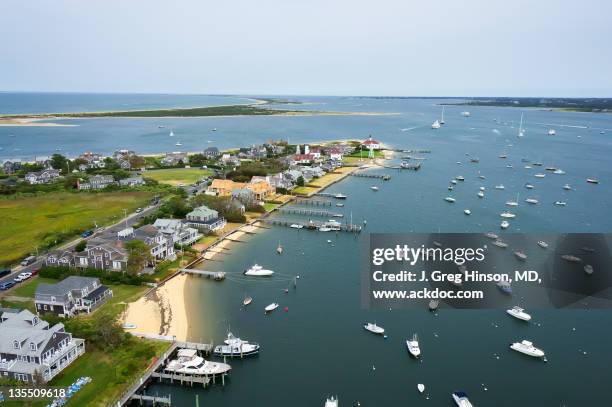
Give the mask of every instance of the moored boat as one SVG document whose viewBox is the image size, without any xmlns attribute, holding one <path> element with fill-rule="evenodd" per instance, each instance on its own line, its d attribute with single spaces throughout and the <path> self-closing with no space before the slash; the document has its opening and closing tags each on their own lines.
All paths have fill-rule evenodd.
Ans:
<svg viewBox="0 0 612 407">
<path fill-rule="evenodd" d="M 371 323 L 367 322 L 368 323 L 364 323 L 364 329 L 372 333 L 380 335 L 384 334 L 385 331 L 384 328 L 383 328 L 379 326 L 375 323 Z"/>
<path fill-rule="evenodd" d="M 452 392 L 452 397 L 455 403 L 458 407 L 473 407 L 472 403 L 470 402 L 466 393 L 462 391 L 457 391 L 453 393 Z"/>
<path fill-rule="evenodd" d="M 338 398 L 333 396 L 331 397 L 326 399 L 326 401 L 324 407 L 338 407 L 339 405 Z"/>
<path fill-rule="evenodd" d="M 254 264 L 252 267 L 247 270 L 244 271 L 244 275 L 253 276 L 272 276 L 274 273 L 274 271 L 265 269 L 257 264 Z"/>
<path fill-rule="evenodd" d="M 524 309 L 518 306 L 514 306 L 513 308 L 507 310 L 506 312 L 510 315 L 520 320 L 526 321 L 530 321 L 531 319 L 531 315 L 530 315 L 524 311 Z"/>
<path fill-rule="evenodd" d="M 243 300 L 243 305 L 246 306 L 252 303 L 253 299 L 253 298 L 249 296 L 245 296 L 245 298 Z"/>
<path fill-rule="evenodd" d="M 416 332 L 410 340 L 406 340 L 406 345 L 408 350 L 410 354 L 416 358 L 420 357 L 421 351 L 419 346 L 418 337 Z"/>
<path fill-rule="evenodd" d="M 217 345 L 214 349 L 213 353 L 217 356 L 222 357 L 241 357 L 253 355 L 259 353 L 260 348 L 259 344 L 255 343 L 251 343 L 243 340 L 234 336 L 230 331 L 228 333 L 223 345 Z"/>
<path fill-rule="evenodd" d="M 549 244 L 547 242 L 543 241 L 538 241 L 537 244 L 541 247 L 545 249 L 549 247 Z"/>
<path fill-rule="evenodd" d="M 503 292 L 507 294 L 511 294 L 512 292 L 512 288 L 510 282 L 506 281 L 500 281 L 496 283 L 497 287 Z"/>
<path fill-rule="evenodd" d="M 169 372 L 182 374 L 197 375 L 204 375 L 208 376 L 228 373 L 231 369 L 230 365 L 224 363 L 208 361 L 197 355 L 197 349 L 179 349 L 177 355 L 177 359 L 172 360 L 166 365 L 164 369 Z"/>
<path fill-rule="evenodd" d="M 532 357 L 541 358 L 545 356 L 545 352 L 539 348 L 535 347 L 531 341 L 524 340 L 520 342 L 511 343 L 510 348 L 516 351 Z"/>
<path fill-rule="evenodd" d="M 277 303 L 272 303 L 270 304 L 264 308 L 265 312 L 268 313 L 273 311 L 279 307 L 279 304 Z"/>
</svg>

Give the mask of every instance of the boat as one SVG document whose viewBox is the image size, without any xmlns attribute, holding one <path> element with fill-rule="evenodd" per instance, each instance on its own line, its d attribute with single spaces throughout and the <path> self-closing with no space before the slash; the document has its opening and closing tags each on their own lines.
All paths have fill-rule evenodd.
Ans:
<svg viewBox="0 0 612 407">
<path fill-rule="evenodd" d="M 460 113 L 462 114 L 461 115 L 464 117 L 470 117 L 471 113 L 468 111 L 464 111 Z"/>
<path fill-rule="evenodd" d="M 566 202 L 564 201 L 555 201 L 555 205 L 558 206 L 566 206 Z"/>
<path fill-rule="evenodd" d="M 274 273 L 274 271 L 265 269 L 257 264 L 254 264 L 252 267 L 247 270 L 244 271 L 244 275 L 253 276 L 272 276 Z"/>
<path fill-rule="evenodd" d="M 506 168 L 513 168 L 513 165 L 512 164 L 508 164 L 507 163 Z"/>
<path fill-rule="evenodd" d="M 545 248 L 545 249 L 549 247 L 549 244 L 547 242 L 543 241 L 538 241 L 537 243 L 540 247 Z"/>
<path fill-rule="evenodd" d="M 440 122 L 438 122 L 442 125 L 445 124 L 444 115 L 445 106 L 443 106 L 441 116 Z"/>
<path fill-rule="evenodd" d="M 217 131 L 217 128 L 213 128 L 212 130 L 213 132 Z"/>
<path fill-rule="evenodd" d="M 583 267 L 585 268 L 583 268 L 586 274 L 591 275 L 594 271 L 593 267 L 590 265 L 588 264 Z"/>
<path fill-rule="evenodd" d="M 498 235 L 492 232 L 487 232 L 485 235 L 486 237 L 490 239 L 496 240 L 500 237 Z"/>
<path fill-rule="evenodd" d="M 505 281 L 500 281 L 496 283 L 497 287 L 503 292 L 507 294 L 511 294 L 512 292 L 512 288 L 510 282 L 503 280 Z"/>
<path fill-rule="evenodd" d="M 185 349 L 183 348 L 178 350 L 177 359 L 172 360 L 166 365 L 164 369 L 169 372 L 182 374 L 199 375 L 208 376 L 226 374 L 231 370 L 231 366 L 224 363 L 208 361 L 197 355 L 197 349 Z"/>
<path fill-rule="evenodd" d="M 506 211 L 507 212 L 503 212 L 499 215 L 503 218 L 511 219 L 516 217 L 516 214 Z"/>
<path fill-rule="evenodd" d="M 283 246 L 281 245 L 280 240 L 276 250 L 278 254 L 282 254 L 283 250 Z"/>
<path fill-rule="evenodd" d="M 521 113 L 520 125 L 519 126 L 519 131 L 517 135 L 517 137 L 521 138 L 522 137 L 524 136 L 524 130 L 522 126 L 523 124 L 523 113 Z"/>
<path fill-rule="evenodd" d="M 510 225 L 508 221 L 504 220 L 505 221 L 502 221 L 500 225 L 501 229 L 507 229 Z"/>
<path fill-rule="evenodd" d="M 300 224 L 292 224 L 291 223 L 290 228 L 298 229 L 302 229 L 304 226 Z"/>
<path fill-rule="evenodd" d="M 449 185 L 448 188 L 449 191 L 451 191 L 455 188 L 451 185 Z"/>
<path fill-rule="evenodd" d="M 508 158 L 507 157 L 507 155 L 506 154 L 503 154 L 499 155 L 499 158 L 504 159 Z"/>
<path fill-rule="evenodd" d="M 418 385 L 417 383 L 417 388 L 419 392 L 419 393 L 423 393 L 425 389 L 425 385 L 420 383 Z"/>
<path fill-rule="evenodd" d="M 180 142 L 175 143 L 176 146 L 182 146 L 182 143 Z"/>
<path fill-rule="evenodd" d="M 598 184 L 599 184 L 599 180 L 594 178 L 587 178 L 587 183 Z"/>
<path fill-rule="evenodd" d="M 430 311 L 436 311 L 439 306 L 439 301 L 433 299 L 429 301 L 428 307 Z"/>
<path fill-rule="evenodd" d="M 318 228 L 318 231 L 323 232 L 328 232 L 332 231 L 332 228 L 323 225 Z"/>
<path fill-rule="evenodd" d="M 264 308 L 264 309 L 266 313 L 271 312 L 278 308 L 279 306 L 279 304 L 277 303 L 272 303 L 270 304 Z"/>
<path fill-rule="evenodd" d="M 431 128 L 434 129 L 439 129 L 441 126 L 440 122 L 437 119 L 432 123 Z"/>
<path fill-rule="evenodd" d="M 561 258 L 566 261 L 574 263 L 578 263 L 582 262 L 582 259 L 576 256 L 572 255 L 562 255 Z"/>
<path fill-rule="evenodd" d="M 333 196 L 337 199 L 347 199 L 347 196 L 340 193 L 338 193 Z"/>
<path fill-rule="evenodd" d="M 537 173 L 533 175 L 535 176 L 533 177 L 539 178 L 543 178 L 547 175 L 543 173 Z"/>
<path fill-rule="evenodd" d="M 570 190 L 572 189 L 570 185 L 569 184 L 565 184 L 563 187 L 564 190 Z"/>
<path fill-rule="evenodd" d="M 130 323 L 126 323 L 122 325 L 122 328 L 125 329 L 135 329 L 137 326 L 134 324 Z"/>
<path fill-rule="evenodd" d="M 531 315 L 530 315 L 524 311 L 524 309 L 518 306 L 514 306 L 513 308 L 507 310 L 506 312 L 510 315 L 518 319 L 525 321 L 530 321 L 531 319 Z"/>
<path fill-rule="evenodd" d="M 253 299 L 253 298 L 249 296 L 245 296 L 245 298 L 243 300 L 243 305 L 246 306 L 252 303 Z"/>
<path fill-rule="evenodd" d="M 479 158 L 470 158 L 470 162 L 473 163 L 479 163 Z"/>
<path fill-rule="evenodd" d="M 492 244 L 496 246 L 501 248 L 505 248 L 508 247 L 508 244 L 498 239 L 498 240 L 493 241 Z"/>
<path fill-rule="evenodd" d="M 371 186 L 370 188 L 374 191 L 378 191 L 380 189 L 376 186 Z"/>
<path fill-rule="evenodd" d="M 527 169 L 532 169 L 532 166 L 530 165 L 525 165 L 524 168 Z"/>
<path fill-rule="evenodd" d="M 514 254 L 519 260 L 524 261 L 527 259 L 527 255 L 521 250 L 517 250 L 519 251 L 515 251 Z"/>
<path fill-rule="evenodd" d="M 553 171 L 554 174 L 563 175 L 567 173 L 561 169 L 557 169 Z"/>
<path fill-rule="evenodd" d="M 507 200 L 506 205 L 509 206 L 515 207 L 519 205 L 518 201 L 519 197 L 519 195 L 517 192 L 517 196 L 515 200 L 513 201 L 508 201 Z"/>
<path fill-rule="evenodd" d="M 524 340 L 520 342 L 511 343 L 510 348 L 516 351 L 533 357 L 540 358 L 544 357 L 545 355 L 544 351 L 534 346 L 531 341 Z"/>
<path fill-rule="evenodd" d="M 483 179 L 483 180 L 487 178 L 483 175 L 479 175 L 478 177 L 479 179 Z"/>
<path fill-rule="evenodd" d="M 547 133 L 549 136 L 553 136 L 556 135 L 556 130 L 554 129 L 549 129 Z"/>
<path fill-rule="evenodd" d="M 384 334 L 385 330 L 381 327 L 374 323 L 373 324 L 368 322 L 364 324 L 364 329 L 375 334 L 379 334 L 380 335 Z"/>
<path fill-rule="evenodd" d="M 496 184 L 495 189 L 500 190 L 504 190 L 505 188 L 506 187 L 502 184 L 498 184 L 500 185 L 497 185 Z"/>
<path fill-rule="evenodd" d="M 484 186 L 480 186 L 482 187 L 479 187 L 480 192 L 481 191 L 485 191 L 486 188 Z"/>
<path fill-rule="evenodd" d="M 465 215 L 471 215 L 471 211 L 469 209 L 465 209 L 464 211 Z"/>
<path fill-rule="evenodd" d="M 455 185 L 457 184 L 457 182 L 454 178 L 452 181 L 451 179 L 451 183 Z"/>
<path fill-rule="evenodd" d="M 160 128 L 164 128 L 166 127 L 162 125 L 158 125 L 158 128 L 162 129 Z"/>
<path fill-rule="evenodd" d="M 525 186 L 525 188 L 530 189 L 534 189 L 534 185 L 530 184 L 531 183 L 527 183 L 523 186 Z"/>
<path fill-rule="evenodd" d="M 326 401 L 324 407 L 339 407 L 338 398 L 333 396 L 331 397 L 326 399 Z"/>
<path fill-rule="evenodd" d="M 455 179 L 459 181 L 463 181 L 465 180 L 464 176 L 460 176 L 462 175 L 455 177 Z"/>
<path fill-rule="evenodd" d="M 543 166 L 543 163 L 539 162 L 535 162 L 534 161 L 533 166 Z"/>
<path fill-rule="evenodd" d="M 410 354 L 416 358 L 418 358 L 419 357 L 421 353 L 419 345 L 418 338 L 417 334 L 415 333 L 411 339 L 412 340 L 406 340 L 406 345 Z"/>
<path fill-rule="evenodd" d="M 455 202 L 455 198 L 449 197 L 445 197 L 444 200 L 448 202 L 453 203 Z"/>
<path fill-rule="evenodd" d="M 336 205 L 334 206 L 339 207 L 344 207 L 344 204 L 342 203 L 336 203 Z"/>
<path fill-rule="evenodd" d="M 533 198 L 527 198 L 526 200 L 525 198 L 525 202 L 529 203 L 530 204 L 538 204 L 539 201 L 537 199 Z"/>
<path fill-rule="evenodd" d="M 170 137 L 173 137 L 174 135 L 173 131 L 172 130 L 169 134 Z"/>
<path fill-rule="evenodd" d="M 484 198 L 484 193 L 483 191 L 479 191 L 477 194 L 479 198 Z"/>
<path fill-rule="evenodd" d="M 213 353 L 215 356 L 222 357 L 240 357 L 254 355 L 259 353 L 260 348 L 259 344 L 246 341 L 236 337 L 230 332 L 228 332 L 227 337 L 224 341 L 224 344 L 215 346 Z"/>
<path fill-rule="evenodd" d="M 453 393 L 452 392 L 452 397 L 458 407 L 473 407 L 472 403 L 470 402 L 466 393 L 462 391 L 457 391 Z"/>
<path fill-rule="evenodd" d="M 553 172 L 557 170 L 557 168 L 553 166 L 548 166 L 550 167 L 546 167 L 545 170 L 549 171 L 553 171 Z"/>
</svg>

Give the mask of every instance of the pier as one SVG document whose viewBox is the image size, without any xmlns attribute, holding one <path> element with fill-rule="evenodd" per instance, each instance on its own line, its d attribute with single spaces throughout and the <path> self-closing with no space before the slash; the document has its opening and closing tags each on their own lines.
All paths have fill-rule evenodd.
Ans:
<svg viewBox="0 0 612 407">
<path fill-rule="evenodd" d="M 298 198 L 293 201 L 295 204 L 302 205 L 324 206 L 330 206 L 332 205 L 332 201 L 328 200 L 306 199 L 302 198 Z"/>
<path fill-rule="evenodd" d="M 340 199 L 346 199 L 347 197 L 347 196 L 341 193 L 330 193 L 322 192 L 318 192 L 313 195 L 324 197 L 326 197 Z"/>
<path fill-rule="evenodd" d="M 336 217 L 340 218 L 344 216 L 342 213 L 333 212 L 325 210 L 318 210 L 304 209 L 292 207 L 284 207 L 282 208 L 278 208 L 277 211 L 282 213 L 297 214 L 308 216 L 332 217 Z"/>
<path fill-rule="evenodd" d="M 160 396 L 153 396 L 142 394 L 135 394 L 131 396 L 130 400 L 135 400 L 139 401 L 139 405 L 143 405 L 145 401 L 145 403 L 150 402 L 155 406 L 159 404 L 170 406 L 171 404 L 171 395 L 165 396 L 166 397 Z"/>
<path fill-rule="evenodd" d="M 208 271 L 204 270 L 192 269 L 183 268 L 179 270 L 181 273 L 185 273 L 210 278 L 219 281 L 225 279 L 225 277 L 226 273 L 221 271 L 213 272 L 215 271 Z"/>
<path fill-rule="evenodd" d="M 391 179 L 391 176 L 387 174 L 376 174 L 359 172 L 355 172 L 350 174 L 350 176 L 357 177 L 371 178 L 380 179 L 387 181 Z"/>
<path fill-rule="evenodd" d="M 266 219 L 265 222 L 272 225 L 279 226 L 291 227 L 291 225 L 298 225 L 302 226 L 302 229 L 314 230 L 318 230 L 326 222 L 318 222 L 312 221 L 306 222 L 292 221 L 276 219 Z M 361 232 L 362 228 L 360 225 L 350 224 L 340 224 L 338 226 L 339 230 L 333 230 L 336 231 L 349 232 L 353 233 L 357 233 Z"/>
</svg>

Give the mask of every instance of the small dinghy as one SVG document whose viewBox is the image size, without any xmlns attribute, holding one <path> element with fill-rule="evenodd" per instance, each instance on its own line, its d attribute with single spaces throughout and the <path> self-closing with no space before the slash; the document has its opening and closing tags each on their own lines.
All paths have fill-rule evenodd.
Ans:
<svg viewBox="0 0 612 407">
<path fill-rule="evenodd" d="M 251 298 L 253 297 L 247 296 L 243 299 L 243 305 L 246 306 L 252 303 L 253 299 Z"/>
<path fill-rule="evenodd" d="M 273 303 L 265 307 L 265 312 L 268 313 L 273 311 L 279 307 L 279 304 L 277 303 Z"/>
<path fill-rule="evenodd" d="M 425 385 L 420 383 L 417 386 L 418 391 L 422 394 L 423 393 L 425 389 Z"/>
</svg>

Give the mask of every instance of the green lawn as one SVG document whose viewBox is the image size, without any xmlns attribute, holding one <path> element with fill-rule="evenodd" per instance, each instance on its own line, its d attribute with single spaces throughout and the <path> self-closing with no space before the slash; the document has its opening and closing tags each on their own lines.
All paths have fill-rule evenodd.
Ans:
<svg viewBox="0 0 612 407">
<path fill-rule="evenodd" d="M 175 186 L 182 184 L 188 185 L 196 182 L 203 178 L 213 174 L 210 170 L 195 168 L 177 168 L 174 169 L 149 170 L 143 173 L 143 177 L 152 179 L 165 184 L 169 184 Z"/>
<path fill-rule="evenodd" d="M 270 212 L 279 206 L 279 204 L 271 203 L 264 203 L 264 208 L 266 212 Z"/>
<path fill-rule="evenodd" d="M 344 157 L 362 158 L 367 159 L 369 154 L 369 151 L 365 150 L 361 151 L 358 151 L 354 152 L 349 155 L 348 155 Z M 384 158 L 384 155 L 382 151 L 378 150 L 374 150 L 373 152 L 374 154 L 374 158 Z"/>
<path fill-rule="evenodd" d="M 114 223 L 122 218 L 124 209 L 130 212 L 147 204 L 153 196 L 154 192 L 137 191 L 125 192 L 121 191 L 104 193 L 75 193 L 65 192 L 51 193 L 34 196 L 23 196 L 0 198 L 0 266 L 5 266 L 16 262 L 30 253 L 35 252 L 37 247 L 42 248 L 76 237 L 83 231 L 93 227 L 95 221 L 100 226 L 105 224 Z"/>
<path fill-rule="evenodd" d="M 34 277 L 24 283 L 19 285 L 10 291 L 9 295 L 23 297 L 27 297 L 34 298 L 34 296 L 36 289 L 40 283 L 55 283 L 59 280 L 48 278 L 38 277 Z"/>
</svg>

